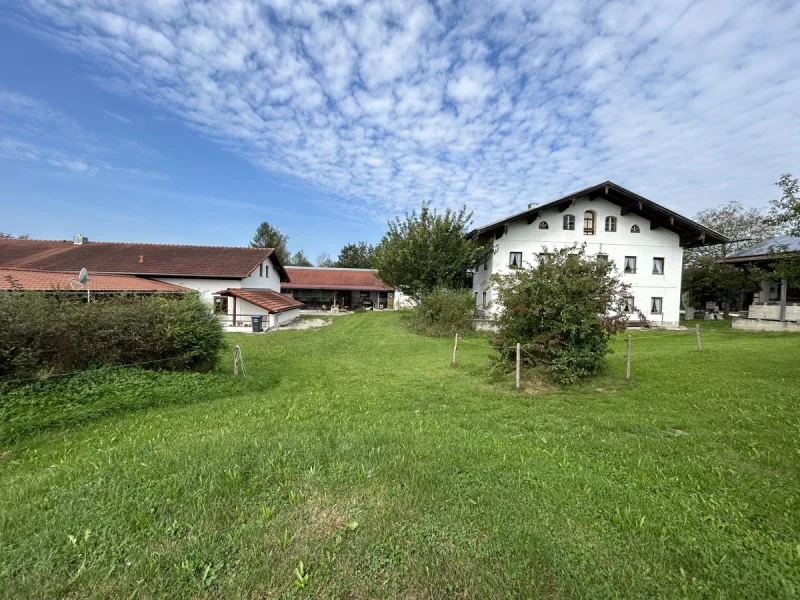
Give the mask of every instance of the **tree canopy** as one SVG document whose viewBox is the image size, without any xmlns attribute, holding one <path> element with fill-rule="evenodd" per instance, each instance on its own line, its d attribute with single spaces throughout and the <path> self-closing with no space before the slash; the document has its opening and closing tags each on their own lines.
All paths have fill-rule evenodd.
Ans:
<svg viewBox="0 0 800 600">
<path fill-rule="evenodd" d="M 290 261 L 290 266 L 308 267 L 312 267 L 313 263 L 308 259 L 303 250 L 299 250 L 299 251 L 293 254 Z"/>
<path fill-rule="evenodd" d="M 771 220 L 774 224 L 789 235 L 800 236 L 800 184 L 797 178 L 793 178 L 791 174 L 787 173 L 782 175 L 779 180 L 775 185 L 782 190 L 782 195 L 780 199 L 772 200 L 770 204 L 771 208 L 770 214 Z"/>
<path fill-rule="evenodd" d="M 340 251 L 336 263 L 336 267 L 349 268 L 358 268 L 367 269 L 372 268 L 373 256 L 375 247 L 363 241 L 359 242 L 345 245 Z"/>
<path fill-rule="evenodd" d="M 769 216 L 762 208 L 746 207 L 737 201 L 731 201 L 719 206 L 699 211 L 694 217 L 695 221 L 720 233 L 731 239 L 730 243 L 708 246 L 686 250 L 684 259 L 685 263 L 690 264 L 703 258 L 718 259 L 732 253 L 755 245 L 776 235 L 778 227 L 770 221 Z"/>
<path fill-rule="evenodd" d="M 447 209 L 441 214 L 424 202 L 419 213 L 413 211 L 402 220 L 398 217 L 388 223 L 388 230 L 375 250 L 372 265 L 386 284 L 400 290 L 416 299 L 438 287 L 453 289 L 463 288 L 469 271 L 477 266 L 483 259 L 483 249 L 476 240 L 467 236 L 472 215 L 464 206 L 458 211 Z"/>
<path fill-rule="evenodd" d="M 253 238 L 250 243 L 250 247 L 257 248 L 274 248 L 275 254 L 280 262 L 285 265 L 290 263 L 291 258 L 291 254 L 288 248 L 288 241 L 289 237 L 281 232 L 279 228 L 272 225 L 265 221 L 259 225 Z"/>
<path fill-rule="evenodd" d="M 316 263 L 316 267 L 323 267 L 327 268 L 334 267 L 337 265 L 335 263 L 328 253 L 324 252 L 317 256 Z"/>
<path fill-rule="evenodd" d="M 522 363 L 540 369 L 559 383 L 568 383 L 597 372 L 609 351 L 608 342 L 611 336 L 625 328 L 627 320 L 623 305 L 629 288 L 615 275 L 612 263 L 586 256 L 585 246 L 556 249 L 544 254 L 534 264 L 512 269 L 510 273 L 492 276 L 501 310 L 497 317 L 498 333 L 495 341 L 501 362 L 511 366 L 515 360 L 515 346 L 518 342 L 523 350 Z"/>
</svg>

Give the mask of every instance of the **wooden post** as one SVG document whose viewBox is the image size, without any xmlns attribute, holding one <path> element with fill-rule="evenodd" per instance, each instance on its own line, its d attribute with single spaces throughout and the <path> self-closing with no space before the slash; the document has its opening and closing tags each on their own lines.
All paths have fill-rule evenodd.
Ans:
<svg viewBox="0 0 800 600">
<path fill-rule="evenodd" d="M 238 375 L 239 367 L 239 355 L 240 349 L 238 345 L 236 345 L 234 349 L 234 375 L 236 376 Z"/>
<path fill-rule="evenodd" d="M 786 278 L 781 280 L 780 303 L 780 310 L 779 314 L 781 323 L 786 321 L 787 290 L 788 283 Z"/>
<path fill-rule="evenodd" d="M 702 350 L 701 338 L 700 329 L 700 325 L 696 323 L 696 338 L 698 351 Z"/>
<path fill-rule="evenodd" d="M 454 346 L 452 360 L 452 365 L 455 366 L 456 364 L 456 357 L 458 342 L 458 333 L 456 333 L 455 336 L 454 342 Z"/>
<path fill-rule="evenodd" d="M 630 379 L 631 373 L 631 356 L 632 340 L 631 335 L 627 335 L 627 340 L 626 365 L 626 379 Z"/>
<path fill-rule="evenodd" d="M 520 343 L 516 343 L 516 388 L 519 389 L 520 387 L 520 374 L 521 356 L 521 352 Z"/>
</svg>

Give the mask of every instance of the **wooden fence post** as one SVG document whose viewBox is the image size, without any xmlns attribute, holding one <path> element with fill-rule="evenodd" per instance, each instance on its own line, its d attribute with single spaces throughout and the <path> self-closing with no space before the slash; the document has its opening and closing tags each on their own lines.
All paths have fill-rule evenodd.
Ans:
<svg viewBox="0 0 800 600">
<path fill-rule="evenodd" d="M 627 342 L 626 365 L 626 379 L 630 379 L 631 373 L 631 348 L 632 342 L 631 335 L 627 335 Z"/>
<path fill-rule="evenodd" d="M 700 330 L 700 325 L 696 323 L 696 338 L 698 351 L 701 351 L 702 349 L 701 337 Z"/>
<path fill-rule="evenodd" d="M 239 357 L 240 349 L 238 345 L 237 344 L 234 348 L 234 376 L 238 375 L 239 367 Z"/>
<path fill-rule="evenodd" d="M 520 377 L 521 355 L 521 350 L 520 343 L 516 343 L 516 388 L 519 389 L 520 387 Z"/>
<path fill-rule="evenodd" d="M 456 364 L 456 357 L 458 342 L 458 333 L 456 333 L 455 336 L 454 342 L 454 346 L 452 360 L 452 365 L 455 366 Z"/>
</svg>

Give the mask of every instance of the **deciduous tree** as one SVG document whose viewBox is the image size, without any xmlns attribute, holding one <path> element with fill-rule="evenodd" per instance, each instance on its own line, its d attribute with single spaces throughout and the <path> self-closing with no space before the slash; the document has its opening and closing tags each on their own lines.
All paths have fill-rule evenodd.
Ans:
<svg viewBox="0 0 800 600">
<path fill-rule="evenodd" d="M 375 247 L 363 241 L 359 242 L 345 245 L 340 251 L 336 264 L 337 267 L 348 268 L 358 268 L 367 269 L 372 268 L 372 261 Z"/>
<path fill-rule="evenodd" d="M 532 265 L 512 269 L 510 273 L 494 275 L 491 280 L 496 287 L 500 311 L 497 320 L 499 330 L 496 340 L 501 363 L 512 365 L 515 360 L 515 346 L 518 342 L 523 350 L 522 362 L 531 367 L 537 367 L 559 383 L 568 383 L 597 372 L 609 350 L 609 337 L 625 329 L 627 318 L 623 307 L 629 288 L 615 275 L 612 263 L 587 257 L 584 246 L 551 250 Z"/>
<path fill-rule="evenodd" d="M 771 221 L 778 227 L 789 235 L 796 236 L 800 236 L 800 184 L 797 178 L 793 178 L 791 174 L 788 173 L 781 176 L 779 180 L 775 185 L 782 190 L 782 195 L 780 199 L 772 200 L 770 213 Z"/>
<path fill-rule="evenodd" d="M 438 287 L 453 289 L 464 288 L 468 272 L 476 267 L 483 259 L 483 249 L 476 240 L 468 237 L 472 214 L 464 207 L 457 211 L 447 209 L 441 214 L 425 203 L 419 212 L 406 213 L 404 219 L 396 218 L 388 223 L 388 230 L 375 250 L 372 266 L 376 269 L 384 283 L 395 288 L 416 299 Z"/>
<path fill-rule="evenodd" d="M 336 266 L 334 262 L 328 253 L 322 252 L 324 253 L 319 254 L 316 260 L 316 267 L 324 267 L 328 268 Z"/>
</svg>

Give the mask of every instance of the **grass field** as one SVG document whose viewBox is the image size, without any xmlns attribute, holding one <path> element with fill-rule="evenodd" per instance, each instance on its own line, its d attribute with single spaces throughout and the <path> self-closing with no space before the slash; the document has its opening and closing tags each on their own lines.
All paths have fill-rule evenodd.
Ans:
<svg viewBox="0 0 800 600">
<path fill-rule="evenodd" d="M 101 371 L 46 388 L 3 394 L 1 410 L 0 511 L 0 596 L 11 598 L 248 598 L 271 597 L 346 598 L 595 598 L 616 597 L 791 598 L 800 594 L 800 335 L 738 333 L 709 324 L 698 353 L 693 333 L 634 333 L 633 379 L 624 380 L 624 338 L 615 341 L 607 372 L 576 388 L 540 393 L 517 393 L 510 378 L 488 376 L 490 350 L 481 338 L 466 339 L 460 346 L 457 367 L 450 367 L 451 340 L 422 338 L 408 333 L 395 312 L 340 317 L 325 329 L 230 337 L 241 346 L 250 378 L 234 380 L 227 360 L 222 372 L 207 375 Z"/>
</svg>

